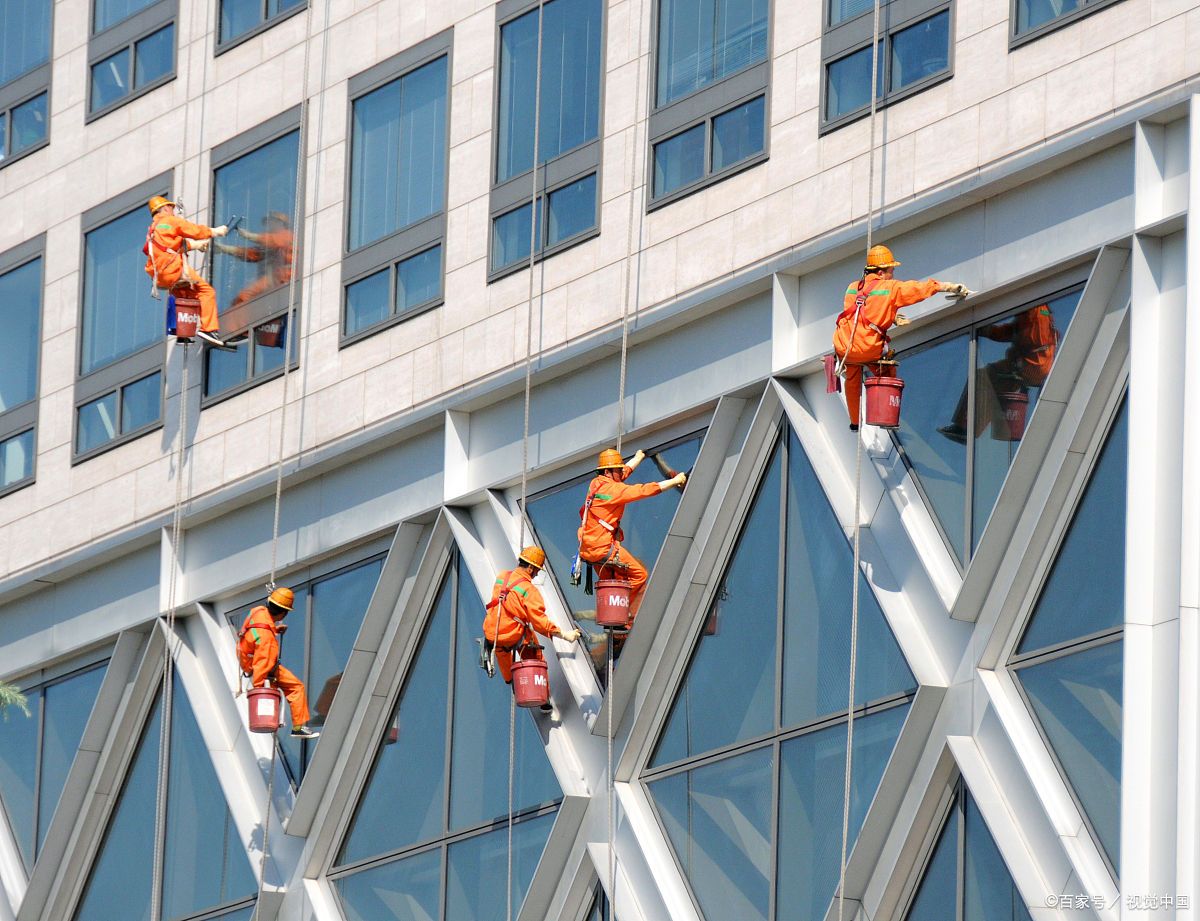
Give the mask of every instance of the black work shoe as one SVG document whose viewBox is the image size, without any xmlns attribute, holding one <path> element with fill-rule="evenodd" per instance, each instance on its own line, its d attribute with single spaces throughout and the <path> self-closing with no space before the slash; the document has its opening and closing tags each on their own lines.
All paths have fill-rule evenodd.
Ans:
<svg viewBox="0 0 1200 921">
<path fill-rule="evenodd" d="M 849 426 L 849 430 L 852 432 L 858 432 L 860 427 L 856 424 L 851 423 Z"/>
<path fill-rule="evenodd" d="M 539 706 L 539 710 L 544 713 L 549 713 L 553 712 L 553 705 L 548 702 Z"/>
<path fill-rule="evenodd" d="M 965 429 L 954 423 L 937 428 L 937 431 L 948 439 L 962 445 L 966 445 L 966 433 Z"/>
<path fill-rule="evenodd" d="M 320 733 L 305 726 L 294 727 L 290 733 L 290 737 L 298 739 L 313 739 L 319 737 Z"/>
</svg>

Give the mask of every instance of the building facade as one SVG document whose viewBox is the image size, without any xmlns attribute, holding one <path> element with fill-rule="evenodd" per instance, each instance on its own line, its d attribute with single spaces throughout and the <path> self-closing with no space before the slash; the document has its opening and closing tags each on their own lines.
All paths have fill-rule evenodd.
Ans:
<svg viewBox="0 0 1200 921">
<path fill-rule="evenodd" d="M 1200 307 L 1192 294 L 1200 201 L 1200 6 L 1168 0 L 506 0 L 13 0 L 0 6 L 0 653 L 0 675 L 28 696 L 0 722 L 0 921 L 505 920 L 733 921 L 1188 917 L 1200 877 L 1200 485 Z M 870 237 L 897 252 L 900 276 L 965 282 L 975 295 L 922 301 L 893 339 L 905 385 L 900 429 L 848 433 L 843 398 L 825 393 L 822 357 Z M 626 541 L 652 570 L 644 602 L 612 669 L 593 599 L 568 579 L 582 502 L 597 450 L 647 451 L 641 482 L 689 472 L 688 485 L 629 508 Z M 550 556 L 542 588 L 551 618 L 584 638 L 546 641 L 554 713 L 513 711 L 506 687 L 479 669 L 476 641 L 494 577 L 535 539 Z M 233 228 L 204 255 L 226 331 L 250 340 L 232 354 L 164 340 L 163 302 L 143 271 L 148 197 L 168 194 L 196 221 Z M 250 734 L 234 651 L 238 626 L 272 578 L 297 590 L 282 660 L 308 684 L 319 740 Z"/>
</svg>

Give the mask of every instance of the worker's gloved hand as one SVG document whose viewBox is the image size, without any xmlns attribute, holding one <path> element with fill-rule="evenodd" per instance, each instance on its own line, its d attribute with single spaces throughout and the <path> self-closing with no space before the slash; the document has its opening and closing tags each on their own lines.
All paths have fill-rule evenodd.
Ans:
<svg viewBox="0 0 1200 921">
<path fill-rule="evenodd" d="M 212 228 L 212 235 L 216 237 L 225 237 L 228 233 L 228 227 L 225 225 L 221 225 Z"/>
<path fill-rule="evenodd" d="M 963 284 L 959 283 L 947 283 L 942 288 L 943 292 L 950 294 L 950 296 L 959 299 L 963 299 L 974 293 Z"/>
<path fill-rule="evenodd" d="M 581 637 L 582 631 L 576 627 L 572 629 L 568 630 L 561 633 L 561 637 L 568 642 L 575 642 Z"/>
<path fill-rule="evenodd" d="M 672 485 L 681 487 L 685 485 L 687 480 L 687 477 L 686 473 L 680 472 L 672 479 Z"/>
<path fill-rule="evenodd" d="M 287 623 L 276 624 L 276 632 L 278 635 L 282 635 L 287 632 L 288 627 Z"/>
<path fill-rule="evenodd" d="M 208 240 L 197 240 L 187 239 L 187 245 L 190 251 L 191 250 L 205 251 L 208 247 Z"/>
<path fill-rule="evenodd" d="M 905 326 L 910 324 L 911 320 L 907 317 L 901 314 L 897 314 L 894 319 L 894 324 L 897 326 Z"/>
<path fill-rule="evenodd" d="M 644 451 L 639 449 L 631 460 L 631 465 L 635 465 L 640 463 L 646 456 Z"/>
</svg>

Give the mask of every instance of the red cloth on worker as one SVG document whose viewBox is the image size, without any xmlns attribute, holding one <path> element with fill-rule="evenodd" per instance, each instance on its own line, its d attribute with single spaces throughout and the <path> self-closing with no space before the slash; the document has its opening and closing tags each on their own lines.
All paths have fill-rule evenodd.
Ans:
<svg viewBox="0 0 1200 921">
<path fill-rule="evenodd" d="M 657 482 L 644 484 L 629 484 L 618 481 L 601 472 L 589 484 L 588 495 L 592 500 L 590 509 L 584 515 L 585 506 L 579 510 L 583 520 L 579 530 L 580 556 L 582 560 L 592 564 L 598 578 L 623 578 L 631 583 L 630 610 L 628 625 L 632 624 L 644 594 L 649 575 L 646 567 L 623 546 L 622 518 L 626 504 L 660 494 L 662 490 Z M 633 471 L 625 466 L 626 477 Z M 613 567 L 623 565 L 624 569 Z"/>
<path fill-rule="evenodd" d="M 238 650 L 239 664 L 243 672 L 251 675 L 252 688 L 265 687 L 268 682 L 282 690 L 290 705 L 293 728 L 306 725 L 310 717 L 306 691 L 302 681 L 279 663 L 280 650 L 277 625 L 265 606 L 255 606 L 245 620 L 239 635 Z"/>
<path fill-rule="evenodd" d="M 544 658 L 536 645 L 535 632 L 547 637 L 561 636 L 561 629 L 546 616 L 543 596 L 532 582 L 529 571 L 518 568 L 499 573 L 496 579 L 483 624 L 484 637 L 496 646 L 496 661 L 506 682 L 510 682 L 514 647 L 525 646 L 520 653 L 523 658 Z"/>
<path fill-rule="evenodd" d="M 186 262 L 187 240 L 203 240 L 212 238 L 212 228 L 192 223 L 172 214 L 159 214 L 152 219 L 143 251 L 147 256 L 145 270 L 159 288 L 170 291 L 178 296 L 193 297 L 200 301 L 201 313 L 200 329 L 207 332 L 217 332 L 219 325 L 215 290 Z"/>
</svg>

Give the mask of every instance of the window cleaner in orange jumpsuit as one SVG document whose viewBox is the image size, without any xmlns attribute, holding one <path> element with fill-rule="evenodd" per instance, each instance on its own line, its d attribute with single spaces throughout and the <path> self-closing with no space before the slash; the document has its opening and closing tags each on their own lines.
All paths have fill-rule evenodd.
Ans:
<svg viewBox="0 0 1200 921">
<path fill-rule="evenodd" d="M 564 632 L 546 616 L 543 597 L 533 581 L 545 563 L 545 552 L 537 546 L 528 546 L 520 552 L 517 568 L 497 574 L 483 624 L 483 638 L 480 663 L 491 676 L 493 655 L 505 682 L 511 684 L 514 649 L 521 658 L 543 659 L 541 648 L 536 639 L 535 632 L 546 637 L 560 636 L 569 642 L 578 640 L 582 632 L 576 628 Z"/>
<path fill-rule="evenodd" d="M 246 262 L 261 263 L 261 272 L 259 277 L 242 289 L 230 304 L 234 308 L 254 298 L 290 283 L 293 275 L 294 251 L 294 237 L 288 216 L 280 211 L 271 211 L 264 220 L 264 231 L 254 232 L 238 228 L 237 233 L 254 245 L 243 247 L 233 246 L 219 242 L 215 244 L 218 251 Z"/>
<path fill-rule="evenodd" d="M 612 577 L 623 578 L 631 584 L 630 609 L 627 627 L 632 625 L 641 602 L 649 575 L 645 566 L 624 547 L 621 520 L 628 503 L 654 496 L 664 491 L 686 483 L 686 474 L 680 473 L 667 480 L 644 484 L 628 485 L 624 482 L 646 456 L 640 449 L 627 464 L 616 449 L 606 449 L 599 454 L 596 477 L 590 483 L 584 506 L 580 509 L 581 525 L 579 532 L 579 559 L 592 565 L 598 578 Z"/>
<path fill-rule="evenodd" d="M 900 265 L 887 246 L 877 245 L 870 248 L 862 279 L 850 285 L 845 292 L 843 310 L 838 316 L 833 340 L 834 350 L 845 379 L 845 391 L 851 431 L 858 431 L 863 369 L 868 368 L 877 376 L 895 377 L 895 364 L 879 364 L 888 357 L 888 331 L 892 325 L 904 325 L 910 322 L 897 311 L 940 292 L 963 298 L 971 293 L 964 285 L 933 280 L 905 281 L 893 279 L 894 268 Z"/>
<path fill-rule="evenodd" d="M 243 672 L 251 676 L 253 688 L 265 687 L 269 682 L 283 691 L 290 705 L 292 724 L 291 737 L 307 739 L 315 738 L 320 734 L 307 727 L 310 716 L 305 687 L 300 679 L 279 663 L 280 645 L 278 637 L 286 631 L 286 625 L 281 622 L 294 605 L 294 595 L 291 589 L 279 586 L 272 591 L 265 606 L 254 607 L 246 618 L 239 633 L 238 652 L 240 666 Z"/>
<path fill-rule="evenodd" d="M 186 260 L 188 250 L 205 250 L 209 238 L 225 236 L 228 232 L 227 226 L 209 227 L 192 223 L 175 214 L 176 204 L 162 196 L 154 196 L 147 202 L 152 218 L 143 251 L 147 256 L 145 270 L 157 288 L 185 297 L 194 297 L 199 301 L 201 316 L 197 336 L 212 346 L 223 348 L 245 342 L 246 336 L 234 337 L 227 341 L 220 339 L 217 302 L 214 289 Z"/>
</svg>

